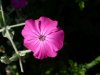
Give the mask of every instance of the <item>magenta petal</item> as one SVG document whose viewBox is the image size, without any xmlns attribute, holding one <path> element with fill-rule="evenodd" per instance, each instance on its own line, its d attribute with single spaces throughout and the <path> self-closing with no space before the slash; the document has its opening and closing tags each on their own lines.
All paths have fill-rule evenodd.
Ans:
<svg viewBox="0 0 100 75">
<path fill-rule="evenodd" d="M 43 42 L 40 42 L 38 47 L 37 47 L 35 52 L 34 53 L 34 57 L 40 59 L 48 58 L 47 57 L 47 53 L 45 48 L 43 47 L 45 46 Z"/>
<path fill-rule="evenodd" d="M 59 31 L 52 33 L 49 35 L 47 35 L 47 40 L 53 47 L 55 51 L 56 51 L 60 50 L 63 46 L 64 38 L 64 34 L 63 30 L 59 30 Z"/>
<path fill-rule="evenodd" d="M 49 33 L 51 31 L 55 29 L 56 29 L 58 22 L 56 21 L 54 21 L 46 17 L 43 17 L 43 16 L 36 20 L 37 22 L 37 24 L 39 24 L 41 32 L 41 34 Z"/>
<path fill-rule="evenodd" d="M 54 57 L 58 54 L 52 49 L 54 48 L 50 47 L 50 45 L 46 42 L 41 42 L 38 47 L 37 47 L 35 52 L 34 53 L 34 57 L 39 59 L 43 59 L 49 57 Z"/>
<path fill-rule="evenodd" d="M 24 39 L 24 46 L 29 49 L 33 52 L 35 52 L 37 47 L 39 46 L 39 41 L 36 39 L 29 39 L 31 40 L 27 39 Z"/>
<path fill-rule="evenodd" d="M 30 19 L 31 20 L 26 20 L 25 22 L 25 26 L 23 30 L 22 29 L 22 34 L 24 37 L 31 36 L 35 36 L 35 37 L 39 35 L 38 33 L 37 26 L 35 24 L 34 20 Z"/>
<path fill-rule="evenodd" d="M 56 57 L 57 55 L 57 53 L 54 49 L 52 45 L 53 44 L 51 44 L 47 41 L 46 40 L 45 48 L 47 51 L 47 56 L 50 57 Z"/>
</svg>

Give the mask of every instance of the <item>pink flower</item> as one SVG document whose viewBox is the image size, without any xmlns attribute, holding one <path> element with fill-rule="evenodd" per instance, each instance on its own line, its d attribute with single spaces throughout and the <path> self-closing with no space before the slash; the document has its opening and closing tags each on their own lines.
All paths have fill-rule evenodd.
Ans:
<svg viewBox="0 0 100 75">
<path fill-rule="evenodd" d="M 64 37 L 64 31 L 57 27 L 58 23 L 57 21 L 54 21 L 46 17 L 40 17 L 40 18 L 36 20 L 32 20 L 32 19 L 27 20 L 26 19 L 25 26 L 22 31 L 22 34 L 24 38 L 24 46 L 29 49 L 34 53 L 34 57 L 39 59 L 43 59 L 49 57 L 55 57 L 57 56 L 57 52 L 63 47 Z"/>
<path fill-rule="evenodd" d="M 16 9 L 20 9 L 25 7 L 27 4 L 27 0 L 11 0 L 11 2 L 12 6 Z"/>
</svg>

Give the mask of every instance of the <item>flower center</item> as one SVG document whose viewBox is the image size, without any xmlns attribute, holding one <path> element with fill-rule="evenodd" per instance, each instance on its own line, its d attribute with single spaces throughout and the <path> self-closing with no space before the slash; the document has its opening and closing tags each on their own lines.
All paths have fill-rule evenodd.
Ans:
<svg viewBox="0 0 100 75">
<path fill-rule="evenodd" d="M 46 37 L 47 36 L 41 35 L 40 34 L 39 39 L 40 41 L 44 41 Z"/>
</svg>

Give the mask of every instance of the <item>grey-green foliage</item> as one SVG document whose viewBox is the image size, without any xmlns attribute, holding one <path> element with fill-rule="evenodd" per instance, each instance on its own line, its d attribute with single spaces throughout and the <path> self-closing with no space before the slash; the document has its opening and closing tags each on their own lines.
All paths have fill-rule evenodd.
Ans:
<svg viewBox="0 0 100 75">
<path fill-rule="evenodd" d="M 80 64 L 77 63 L 72 61 L 71 59 L 69 62 L 70 66 L 68 70 L 69 74 L 72 75 L 85 75 L 86 69 L 84 65 Z"/>
<path fill-rule="evenodd" d="M 58 68 L 60 69 L 54 73 L 56 74 L 54 75 L 86 75 L 85 72 L 86 74 L 86 70 L 85 65 L 76 63 L 76 62 L 71 61 L 73 60 L 69 60 L 69 66 L 64 65 L 66 64 L 60 63 L 59 62 L 59 66 L 62 66 Z M 47 68 L 49 69 L 44 72 L 42 72 L 42 75 L 52 75 L 54 71 L 54 68 Z"/>
</svg>

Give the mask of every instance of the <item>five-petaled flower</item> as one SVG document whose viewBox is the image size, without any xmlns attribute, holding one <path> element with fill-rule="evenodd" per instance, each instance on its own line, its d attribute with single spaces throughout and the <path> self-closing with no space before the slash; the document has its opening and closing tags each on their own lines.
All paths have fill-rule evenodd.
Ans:
<svg viewBox="0 0 100 75">
<path fill-rule="evenodd" d="M 13 8 L 18 9 L 24 8 L 28 3 L 28 1 L 26 0 L 11 0 L 11 6 L 12 4 Z"/>
<path fill-rule="evenodd" d="M 34 57 L 39 59 L 43 59 L 49 57 L 56 57 L 57 55 L 58 50 L 59 50 L 63 47 L 64 37 L 64 31 L 57 27 L 58 23 L 58 21 L 51 20 L 50 18 L 44 17 L 43 16 L 41 17 L 40 18 L 36 20 L 31 20 L 33 19 L 26 20 L 25 25 L 25 26 L 22 31 L 22 34 L 24 38 L 24 46 L 33 52 Z"/>
</svg>

